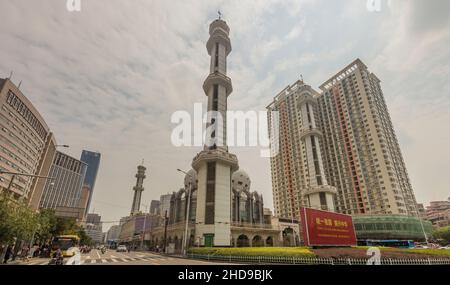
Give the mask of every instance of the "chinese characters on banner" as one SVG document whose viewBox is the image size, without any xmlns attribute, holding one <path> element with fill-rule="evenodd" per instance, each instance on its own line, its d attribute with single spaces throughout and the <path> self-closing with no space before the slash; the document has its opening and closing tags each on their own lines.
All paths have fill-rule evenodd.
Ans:
<svg viewBox="0 0 450 285">
<path fill-rule="evenodd" d="M 348 215 L 341 214 L 308 208 L 301 208 L 301 214 L 303 237 L 306 246 L 353 246 L 357 245 L 356 235 L 353 224 L 352 217 Z"/>
</svg>

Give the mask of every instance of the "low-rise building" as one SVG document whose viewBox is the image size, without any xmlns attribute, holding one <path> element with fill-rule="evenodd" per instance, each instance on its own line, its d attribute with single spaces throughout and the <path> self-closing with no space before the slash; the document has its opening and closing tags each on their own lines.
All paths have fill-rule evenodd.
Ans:
<svg viewBox="0 0 450 285">
<path fill-rule="evenodd" d="M 432 201 L 428 207 L 427 205 L 426 212 L 426 219 L 430 221 L 436 229 L 437 228 L 438 228 L 450 226 L 450 197 L 449 200 L 445 201 Z"/>
</svg>

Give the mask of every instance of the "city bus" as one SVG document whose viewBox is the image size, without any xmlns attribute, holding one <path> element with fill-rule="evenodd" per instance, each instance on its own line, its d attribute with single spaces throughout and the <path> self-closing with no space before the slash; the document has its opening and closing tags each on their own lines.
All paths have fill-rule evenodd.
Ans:
<svg viewBox="0 0 450 285">
<path fill-rule="evenodd" d="M 406 248 L 412 248 L 416 247 L 414 241 L 410 240 L 371 240 L 367 239 L 369 240 L 358 240 L 358 245 L 360 246 L 364 246 L 385 247 Z"/>
<path fill-rule="evenodd" d="M 51 251 L 51 256 L 59 249 L 61 250 L 64 257 L 70 257 L 75 255 L 80 242 L 80 238 L 76 235 L 61 235 L 53 238 L 52 242 Z"/>
</svg>

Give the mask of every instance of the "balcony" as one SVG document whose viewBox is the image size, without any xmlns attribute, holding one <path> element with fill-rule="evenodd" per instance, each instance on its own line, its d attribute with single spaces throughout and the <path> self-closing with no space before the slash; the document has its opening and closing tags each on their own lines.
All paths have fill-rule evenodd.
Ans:
<svg viewBox="0 0 450 285">
<path fill-rule="evenodd" d="M 222 86 L 226 88 L 227 92 L 227 96 L 233 92 L 231 91 L 233 91 L 231 78 L 230 78 L 223 74 L 218 72 L 216 72 L 209 74 L 209 75 L 205 80 L 203 87 L 205 93 L 208 97 L 208 92 L 213 85 L 217 84 Z"/>
<path fill-rule="evenodd" d="M 321 131 L 319 129 L 315 128 L 310 128 L 312 129 L 303 129 L 300 134 L 300 139 L 304 139 L 308 137 L 313 136 L 322 137 L 323 135 Z"/>
</svg>

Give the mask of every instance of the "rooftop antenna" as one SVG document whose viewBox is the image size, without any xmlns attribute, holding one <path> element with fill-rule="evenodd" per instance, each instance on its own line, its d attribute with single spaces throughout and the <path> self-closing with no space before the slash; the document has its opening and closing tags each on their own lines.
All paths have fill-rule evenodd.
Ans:
<svg viewBox="0 0 450 285">
<path fill-rule="evenodd" d="M 300 74 L 300 79 L 302 83 L 304 83 L 303 76 L 304 75 Z"/>
<path fill-rule="evenodd" d="M 142 159 L 142 164 L 140 165 L 144 165 L 144 159 Z"/>
<path fill-rule="evenodd" d="M 10 80 L 13 74 L 13 71 L 11 71 L 9 76 L 8 79 Z"/>
<path fill-rule="evenodd" d="M 19 83 L 17 88 L 18 88 L 19 90 L 22 83 L 22 79 Z"/>
<path fill-rule="evenodd" d="M 219 20 L 221 20 L 222 14 L 220 10 L 218 10 Z"/>
</svg>

